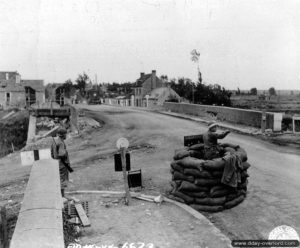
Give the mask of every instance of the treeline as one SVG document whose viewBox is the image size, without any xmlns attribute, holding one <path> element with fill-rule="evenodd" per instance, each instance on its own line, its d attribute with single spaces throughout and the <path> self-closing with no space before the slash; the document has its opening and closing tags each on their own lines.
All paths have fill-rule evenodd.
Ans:
<svg viewBox="0 0 300 248">
<path fill-rule="evenodd" d="M 182 100 L 197 104 L 218 105 L 231 106 L 230 95 L 231 97 L 231 92 L 227 90 L 219 84 L 208 84 L 202 83 L 202 78 L 200 77 L 196 83 L 189 79 L 184 77 L 177 79 L 179 80 L 172 79 L 169 81 L 167 75 L 163 75 L 159 78 L 173 89 L 182 99 Z M 124 95 L 133 94 L 133 87 L 135 87 L 135 82 L 131 82 L 117 83 L 115 82 L 111 83 L 91 84 L 91 81 L 88 75 L 84 71 L 83 73 L 78 75 L 78 76 L 74 82 L 70 79 L 66 80 L 62 87 L 63 87 L 65 96 L 69 97 L 75 94 L 80 94 L 81 97 L 85 97 L 87 93 L 87 90 L 92 89 L 98 91 L 104 96 L 111 97 L 118 95 Z"/>
<path fill-rule="evenodd" d="M 249 90 L 251 91 L 245 92 L 241 92 L 239 88 L 237 89 L 236 94 L 237 95 L 258 95 L 258 91 L 256 87 L 254 87 Z M 277 94 L 277 93 L 274 87 L 270 87 L 268 91 L 268 94 L 271 96 L 276 96 Z M 291 95 L 293 95 L 293 93 L 291 90 Z M 264 94 L 266 94 L 265 90 L 263 93 Z"/>
<path fill-rule="evenodd" d="M 177 83 L 173 80 L 171 80 L 171 88 L 177 92 L 179 96 L 184 98 L 193 103 L 197 104 L 214 105 L 231 106 L 230 97 L 232 93 L 219 85 L 220 84 L 206 84 L 199 81 L 200 82 L 194 83 L 190 79 L 184 78 L 180 78 Z"/>
</svg>

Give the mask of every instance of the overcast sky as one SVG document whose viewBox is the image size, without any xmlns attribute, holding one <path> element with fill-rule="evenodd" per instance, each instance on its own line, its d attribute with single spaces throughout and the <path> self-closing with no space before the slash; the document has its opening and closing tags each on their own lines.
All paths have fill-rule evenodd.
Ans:
<svg viewBox="0 0 300 248">
<path fill-rule="evenodd" d="M 0 0 L 0 71 L 18 71 L 24 79 L 44 79 L 46 83 L 53 82 L 64 82 L 67 78 L 75 79 L 79 73 L 85 71 L 93 79 L 98 75 L 98 82 L 114 82 L 135 81 L 141 72 L 149 73 L 155 68 L 158 75 L 167 74 L 170 78 L 183 76 L 196 80 L 197 68 L 190 58 L 191 49 L 197 49 L 200 53 L 200 68 L 205 82 L 218 83 L 227 88 L 232 89 L 268 88 L 273 86 L 277 89 L 300 89 L 300 0 L 145 0 Z"/>
</svg>

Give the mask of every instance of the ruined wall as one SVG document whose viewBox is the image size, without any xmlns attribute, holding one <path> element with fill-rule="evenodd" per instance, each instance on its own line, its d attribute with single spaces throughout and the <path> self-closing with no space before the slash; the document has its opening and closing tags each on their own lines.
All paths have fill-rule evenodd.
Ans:
<svg viewBox="0 0 300 248">
<path fill-rule="evenodd" d="M 217 119 L 222 121 L 226 121 L 238 124 L 242 124 L 259 128 L 261 127 L 262 116 L 262 112 L 253 110 L 241 109 L 226 107 L 206 105 L 191 104 L 181 103 L 173 103 L 167 102 L 163 105 L 166 110 L 170 110 L 174 112 L 204 117 L 210 115 L 215 115 Z M 274 119 L 272 113 L 267 113 L 266 124 L 266 128 L 273 129 L 273 125 Z"/>
<path fill-rule="evenodd" d="M 0 103 L 4 108 L 11 107 L 24 107 L 25 105 L 25 92 L 13 92 L 7 91 L 9 92 L 0 92 Z M 9 93 L 10 93 L 10 99 L 9 106 L 6 105 L 6 94 Z"/>
</svg>

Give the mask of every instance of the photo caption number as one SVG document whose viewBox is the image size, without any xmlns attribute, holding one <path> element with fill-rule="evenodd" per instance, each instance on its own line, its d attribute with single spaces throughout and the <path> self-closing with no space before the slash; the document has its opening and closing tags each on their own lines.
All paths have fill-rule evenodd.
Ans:
<svg viewBox="0 0 300 248">
<path fill-rule="evenodd" d="M 144 248 L 145 247 L 145 243 L 141 242 L 139 242 L 137 243 L 138 247 L 139 248 Z"/>
</svg>

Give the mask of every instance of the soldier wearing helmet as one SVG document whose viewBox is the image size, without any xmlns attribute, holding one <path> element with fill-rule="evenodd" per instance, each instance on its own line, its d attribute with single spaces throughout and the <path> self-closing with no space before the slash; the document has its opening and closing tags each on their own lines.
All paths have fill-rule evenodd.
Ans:
<svg viewBox="0 0 300 248">
<path fill-rule="evenodd" d="M 211 159 L 216 158 L 222 156 L 222 152 L 223 148 L 218 145 L 218 139 L 222 139 L 226 137 L 230 132 L 231 131 L 226 131 L 222 133 L 218 133 L 217 130 L 218 125 L 214 122 L 210 122 L 212 123 L 209 123 L 208 130 L 207 132 L 203 134 L 204 147 L 205 155 L 205 159 Z"/>
<path fill-rule="evenodd" d="M 64 140 L 66 139 L 67 130 L 62 127 L 58 129 L 57 134 L 57 138 L 53 139 L 53 143 L 51 147 L 51 153 L 53 158 L 59 160 L 59 164 L 60 180 L 61 184 L 62 196 L 64 196 L 64 191 L 67 186 L 67 185 L 69 178 L 69 172 L 73 171 L 71 167 L 70 168 L 70 163 L 68 154 Z"/>
</svg>

